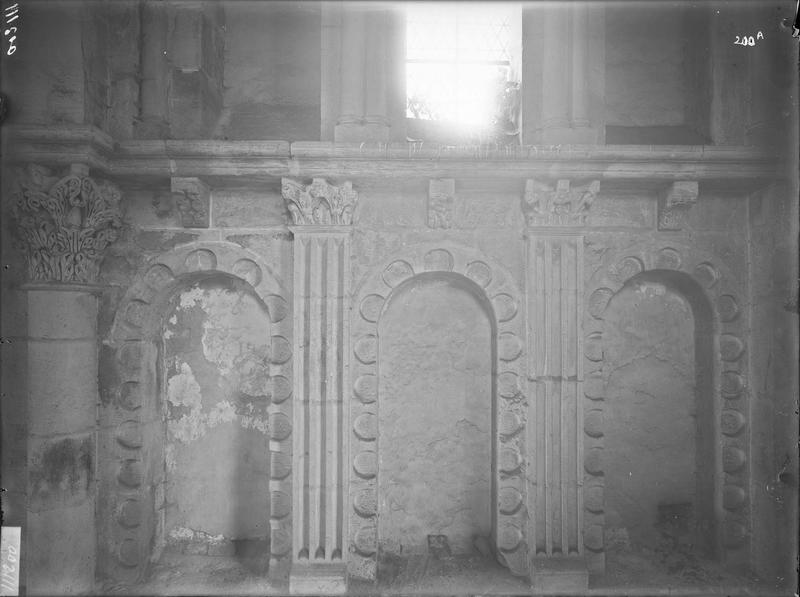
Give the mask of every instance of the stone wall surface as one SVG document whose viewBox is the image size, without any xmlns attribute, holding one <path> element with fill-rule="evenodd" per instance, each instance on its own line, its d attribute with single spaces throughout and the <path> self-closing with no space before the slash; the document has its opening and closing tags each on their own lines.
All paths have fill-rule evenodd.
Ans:
<svg viewBox="0 0 800 597">
<path fill-rule="evenodd" d="M 292 12 L 279 2 L 266 5 L 258 2 L 246 1 L 226 4 L 225 88 L 222 117 L 214 133 L 217 138 L 238 139 L 274 139 L 305 140 L 320 139 L 320 19 L 319 8 L 314 2 Z"/>
</svg>

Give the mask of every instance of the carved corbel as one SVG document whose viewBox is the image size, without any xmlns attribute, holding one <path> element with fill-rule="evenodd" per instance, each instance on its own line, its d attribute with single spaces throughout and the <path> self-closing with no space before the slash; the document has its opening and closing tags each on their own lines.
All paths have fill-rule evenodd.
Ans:
<svg viewBox="0 0 800 597">
<path fill-rule="evenodd" d="M 210 228 L 211 192 L 209 187 L 200 179 L 192 177 L 171 177 L 171 190 L 175 206 L 180 216 L 181 222 L 184 228 Z"/>
<path fill-rule="evenodd" d="M 587 214 L 599 191 L 601 181 L 595 180 L 587 185 L 572 187 L 569 180 L 565 179 L 558 180 L 555 187 L 533 179 L 528 179 L 526 185 L 522 207 L 526 217 L 527 226 L 580 226 L 585 224 Z"/>
<path fill-rule="evenodd" d="M 285 201 L 294 225 L 352 225 L 353 215 L 358 198 L 357 192 L 353 190 L 351 182 L 347 181 L 338 186 L 332 185 L 322 178 L 314 178 L 309 186 L 288 178 L 282 178 L 282 195 Z"/>
<path fill-rule="evenodd" d="M 431 179 L 429 183 L 428 208 L 428 227 L 433 228 L 447 229 L 452 228 L 455 197 L 455 179 Z"/>
<path fill-rule="evenodd" d="M 89 178 L 87 166 L 73 165 L 64 177 L 52 176 L 50 170 L 42 166 L 31 164 L 23 168 L 16 168 L 11 201 L 11 216 L 15 220 L 19 246 L 27 260 L 29 280 L 33 282 L 58 282 L 90 284 L 96 282 L 104 249 L 117 238 L 122 224 L 120 214 L 120 191 L 110 182 Z"/>
<path fill-rule="evenodd" d="M 689 210 L 696 203 L 699 192 L 699 186 L 697 181 L 675 181 L 659 196 L 658 213 L 658 229 L 663 231 L 674 230 L 680 230 L 685 227 Z"/>
</svg>

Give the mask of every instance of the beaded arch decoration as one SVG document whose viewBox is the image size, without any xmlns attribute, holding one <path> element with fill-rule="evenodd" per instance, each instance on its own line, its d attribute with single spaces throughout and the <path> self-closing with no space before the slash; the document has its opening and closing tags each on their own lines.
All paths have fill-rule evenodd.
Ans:
<svg viewBox="0 0 800 597">
<path fill-rule="evenodd" d="M 239 280 L 266 305 L 271 323 L 271 348 L 268 366 L 272 393 L 268 407 L 270 463 L 270 513 L 265 513 L 270 523 L 270 576 L 288 565 L 291 542 L 291 447 L 292 415 L 291 304 L 282 283 L 260 256 L 231 242 L 195 242 L 175 249 L 156 258 L 128 289 L 116 312 L 112 330 L 104 348 L 105 358 L 103 369 L 115 373 L 101 383 L 102 404 L 100 414 L 99 453 L 107 455 L 107 463 L 99 470 L 100 518 L 104 525 L 100 545 L 105 544 L 105 559 L 100 562 L 105 576 L 117 582 L 135 582 L 143 579 L 159 537 L 165 531 L 157 513 L 165 499 L 157 480 L 158 471 L 164 467 L 163 436 L 163 416 L 158 407 L 158 342 L 170 297 L 200 280 L 220 274 Z"/>
<path fill-rule="evenodd" d="M 604 567 L 605 546 L 603 541 L 605 481 L 603 459 L 604 435 L 603 412 L 607 394 L 608 373 L 603 354 L 604 313 L 611 299 L 634 277 L 644 275 L 657 280 L 660 272 L 681 278 L 699 289 L 711 309 L 713 386 L 712 421 L 717 451 L 713 466 L 714 486 L 713 508 L 717 515 L 719 556 L 729 565 L 735 566 L 747 564 L 750 521 L 748 494 L 750 472 L 747 423 L 748 403 L 747 377 L 748 357 L 744 339 L 747 328 L 746 314 L 742 310 L 741 281 L 710 255 L 705 255 L 690 247 L 671 243 L 660 247 L 642 243 L 607 257 L 586 284 L 586 311 L 584 317 L 585 376 L 584 389 L 584 537 L 591 569 L 600 570 Z"/>
<path fill-rule="evenodd" d="M 439 272 L 464 276 L 483 292 L 492 309 L 495 348 L 492 409 L 495 426 L 493 471 L 495 536 L 496 545 L 513 575 L 528 574 L 525 446 L 527 409 L 527 400 L 523 392 L 525 386 L 524 329 L 524 302 L 515 282 L 505 270 L 475 250 L 451 244 L 440 243 L 406 248 L 404 254 L 383 263 L 375 274 L 370 275 L 355 293 L 351 321 L 351 340 L 354 358 L 351 369 L 352 395 L 350 402 L 350 455 L 351 459 L 349 533 L 351 552 L 348 567 L 351 576 L 372 580 L 377 575 L 378 531 L 378 454 L 380 439 L 378 435 L 378 413 L 380 406 L 378 391 L 379 345 L 378 324 L 394 290 L 419 274 Z"/>
</svg>

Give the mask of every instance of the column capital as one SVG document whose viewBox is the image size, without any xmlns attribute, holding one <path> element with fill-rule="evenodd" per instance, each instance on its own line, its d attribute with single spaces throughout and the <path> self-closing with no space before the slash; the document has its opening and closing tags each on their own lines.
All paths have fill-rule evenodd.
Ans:
<svg viewBox="0 0 800 597">
<path fill-rule="evenodd" d="M 117 238 L 122 224 L 119 204 L 122 195 L 117 187 L 108 181 L 94 179 L 88 176 L 88 170 L 73 166 L 64 177 L 53 176 L 49 169 L 34 163 L 15 170 L 14 183 L 16 188 L 12 191 L 11 214 L 16 223 L 19 245 L 27 260 L 29 281 L 91 284 L 96 282 L 104 249 Z"/>
<path fill-rule="evenodd" d="M 564 227 L 585 225 L 586 216 L 600 189 L 600 180 L 595 180 L 586 185 L 572 187 L 569 179 L 559 179 L 554 187 L 546 183 L 533 179 L 527 179 L 522 206 L 528 226 L 553 226 Z"/>
<path fill-rule="evenodd" d="M 311 184 L 305 184 L 289 178 L 282 178 L 282 194 L 292 218 L 292 223 L 297 227 L 314 226 L 326 231 L 333 231 L 335 226 L 351 226 L 358 196 L 350 181 L 346 181 L 338 186 L 330 184 L 323 178 L 314 178 Z"/>
</svg>

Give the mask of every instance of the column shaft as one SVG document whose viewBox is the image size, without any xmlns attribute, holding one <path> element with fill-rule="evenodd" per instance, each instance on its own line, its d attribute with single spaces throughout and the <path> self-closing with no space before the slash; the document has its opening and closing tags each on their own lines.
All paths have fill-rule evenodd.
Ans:
<svg viewBox="0 0 800 597">
<path fill-rule="evenodd" d="M 142 33 L 141 46 L 140 121 L 137 126 L 136 134 L 137 138 L 161 138 L 167 136 L 168 126 L 167 122 L 168 108 L 168 86 L 169 74 L 167 66 L 167 36 L 168 14 L 163 1 L 152 0 L 144 3 L 140 13 L 142 21 L 141 29 Z"/>
<path fill-rule="evenodd" d="M 367 123 L 382 126 L 387 126 L 387 67 L 386 60 L 388 45 L 391 41 L 388 37 L 387 23 L 388 13 L 384 10 L 373 10 L 368 14 L 366 19 L 367 29 L 366 35 L 368 52 L 366 58 L 365 111 L 365 119 Z"/>
<path fill-rule="evenodd" d="M 543 32 L 544 38 L 543 69 L 542 84 L 543 88 L 542 109 L 542 128 L 569 127 L 570 95 L 570 81 L 569 74 L 570 50 L 569 41 L 571 36 L 568 7 L 558 5 L 545 8 Z"/>
<path fill-rule="evenodd" d="M 338 124 L 343 125 L 359 123 L 364 114 L 365 69 L 366 55 L 366 26 L 364 13 L 358 9 L 345 10 L 343 15 L 342 32 L 341 78 L 340 113 Z"/>
<path fill-rule="evenodd" d="M 589 126 L 589 103 L 588 86 L 589 82 L 588 63 L 588 43 L 589 39 L 587 7 L 582 3 L 578 3 L 571 6 L 572 12 L 572 56 L 571 83 L 572 127 L 584 127 Z"/>
<path fill-rule="evenodd" d="M 97 301 L 92 288 L 59 284 L 45 284 L 27 287 L 28 318 L 28 480 L 27 525 L 23 532 L 23 545 L 26 551 L 27 591 L 29 595 L 81 594 L 94 592 L 96 547 L 95 518 L 95 483 L 97 388 L 97 340 L 96 335 Z"/>
</svg>

